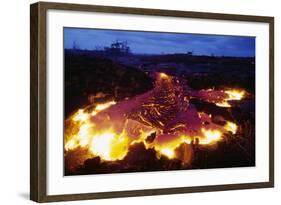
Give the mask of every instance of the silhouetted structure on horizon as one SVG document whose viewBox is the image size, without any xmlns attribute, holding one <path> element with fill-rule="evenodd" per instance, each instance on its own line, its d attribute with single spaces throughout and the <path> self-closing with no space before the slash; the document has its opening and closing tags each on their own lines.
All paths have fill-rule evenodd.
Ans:
<svg viewBox="0 0 281 205">
<path fill-rule="evenodd" d="M 129 46 L 128 45 L 127 41 L 120 41 L 116 40 L 116 41 L 112 43 L 110 47 L 104 47 L 104 50 L 107 54 L 112 55 L 127 55 L 131 54 L 131 51 Z"/>
</svg>

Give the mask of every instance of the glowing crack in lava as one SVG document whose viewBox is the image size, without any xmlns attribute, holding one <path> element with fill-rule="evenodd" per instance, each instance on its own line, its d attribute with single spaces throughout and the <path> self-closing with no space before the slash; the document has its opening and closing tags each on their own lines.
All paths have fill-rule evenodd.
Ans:
<svg viewBox="0 0 281 205">
<path fill-rule="evenodd" d="M 194 144 L 198 144 L 215 148 L 217 142 L 225 139 L 228 133 L 235 134 L 238 132 L 238 125 L 232 122 L 222 119 L 223 123 L 215 123 L 213 119 L 212 115 L 202 112 L 198 112 L 195 106 L 189 102 L 191 98 L 198 98 L 213 103 L 218 106 L 230 107 L 229 100 L 241 100 L 245 95 L 245 91 L 239 90 L 211 90 L 213 89 L 194 91 L 178 78 L 169 76 L 163 73 L 157 73 L 154 88 L 147 92 L 127 100 L 119 102 L 111 101 L 99 104 L 95 104 L 79 110 L 69 117 L 65 122 L 65 132 L 64 143 L 65 153 L 76 152 L 77 156 L 71 163 L 68 163 L 68 168 L 72 170 L 83 164 L 85 160 L 98 156 L 103 161 L 111 161 L 122 160 L 127 154 L 131 146 L 138 143 L 143 143 L 146 149 L 154 149 L 157 153 L 158 157 L 164 156 L 170 159 L 180 159 L 184 165 L 192 162 L 192 150 L 190 146 Z"/>
</svg>

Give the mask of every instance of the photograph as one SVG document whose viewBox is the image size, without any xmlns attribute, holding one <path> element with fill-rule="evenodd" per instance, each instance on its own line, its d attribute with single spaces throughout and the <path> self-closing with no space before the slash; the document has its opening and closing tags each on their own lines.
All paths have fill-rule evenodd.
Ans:
<svg viewBox="0 0 281 205">
<path fill-rule="evenodd" d="M 255 156 L 255 86 L 256 40 L 255 36 L 218 35 L 211 34 L 163 32 L 63 27 L 63 38 L 64 78 L 63 82 L 64 90 L 64 132 L 63 137 L 64 145 L 64 176 L 119 173 L 209 169 L 218 168 L 252 167 L 256 165 Z"/>
</svg>

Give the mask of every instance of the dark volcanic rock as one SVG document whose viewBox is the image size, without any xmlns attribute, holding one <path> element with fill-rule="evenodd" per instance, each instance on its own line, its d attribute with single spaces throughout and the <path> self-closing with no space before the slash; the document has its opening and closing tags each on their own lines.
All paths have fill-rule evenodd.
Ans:
<svg viewBox="0 0 281 205">
<path fill-rule="evenodd" d="M 91 95 L 94 95 L 98 93 L 104 93 L 108 100 L 114 99 L 118 101 L 127 97 L 131 97 L 149 90 L 153 88 L 153 80 L 145 73 L 135 68 L 115 63 L 109 59 L 107 59 L 91 55 L 91 53 L 83 52 L 75 52 L 71 50 L 65 50 L 64 62 L 65 62 L 64 68 L 65 96 L 65 116 L 67 116 L 76 109 L 80 108 L 89 103 L 87 98 Z"/>
</svg>

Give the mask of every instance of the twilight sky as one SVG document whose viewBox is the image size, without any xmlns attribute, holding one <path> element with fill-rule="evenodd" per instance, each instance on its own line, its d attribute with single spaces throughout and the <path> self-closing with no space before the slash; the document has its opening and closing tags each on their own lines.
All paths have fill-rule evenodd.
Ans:
<svg viewBox="0 0 281 205">
<path fill-rule="evenodd" d="M 91 29 L 69 28 L 64 28 L 64 48 L 72 48 L 74 43 L 81 49 L 93 50 L 97 46 L 103 47 L 110 46 L 112 42 L 117 40 L 122 41 L 127 41 L 130 48 L 133 53 L 146 54 L 152 54 L 185 53 L 188 51 L 192 51 L 197 55 L 205 55 L 228 56 L 255 57 L 255 37 L 233 36 L 206 35 L 194 34 L 181 34 L 169 33 L 151 32 L 127 31 L 107 30 Z"/>
</svg>

